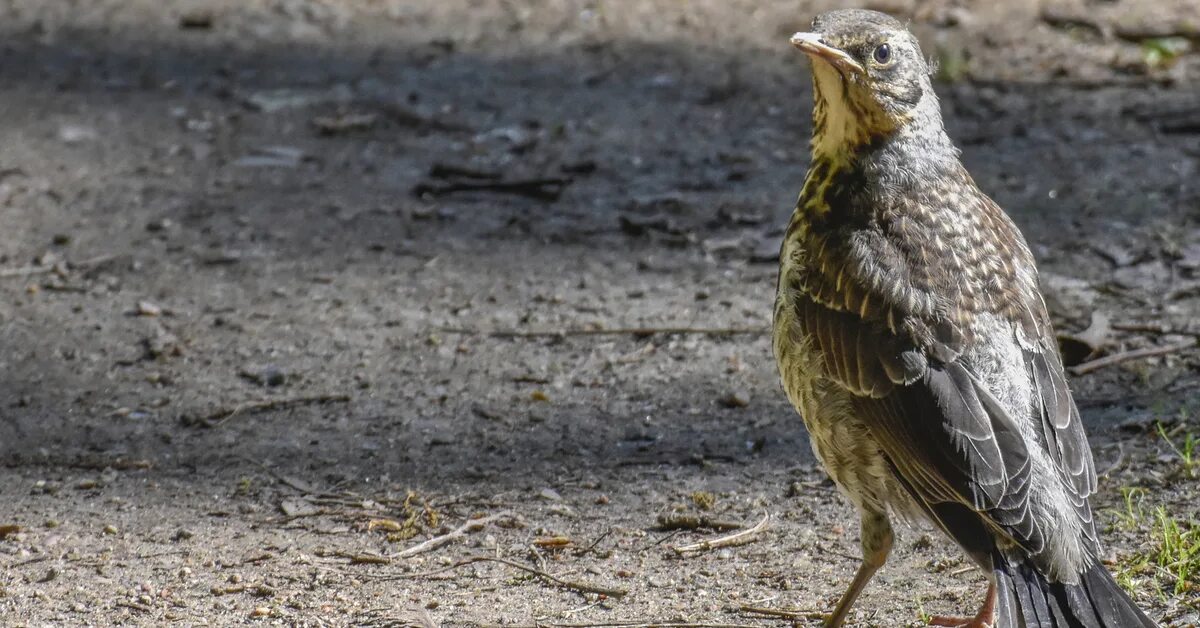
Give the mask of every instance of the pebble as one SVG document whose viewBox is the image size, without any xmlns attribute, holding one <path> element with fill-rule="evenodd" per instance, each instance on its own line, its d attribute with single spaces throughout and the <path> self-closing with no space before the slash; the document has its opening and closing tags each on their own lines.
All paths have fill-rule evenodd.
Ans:
<svg viewBox="0 0 1200 628">
<path fill-rule="evenodd" d="M 61 126 L 58 134 L 60 141 L 66 144 L 72 145 L 96 139 L 97 135 L 96 131 L 89 127 L 71 124 Z"/>
<path fill-rule="evenodd" d="M 154 317 L 162 316 L 163 310 L 160 306 L 148 301 L 139 301 L 137 304 L 137 313 L 139 316 Z"/>
<path fill-rule="evenodd" d="M 726 396 L 721 399 L 721 404 L 728 408 L 744 408 L 750 404 L 750 397 L 745 391 L 737 390 L 731 392 Z"/>
</svg>

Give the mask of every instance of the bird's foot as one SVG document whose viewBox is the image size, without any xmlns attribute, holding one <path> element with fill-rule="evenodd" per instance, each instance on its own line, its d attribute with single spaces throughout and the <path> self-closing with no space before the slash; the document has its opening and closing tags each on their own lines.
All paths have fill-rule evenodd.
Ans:
<svg viewBox="0 0 1200 628">
<path fill-rule="evenodd" d="M 943 616 L 939 615 L 930 618 L 927 625 L 936 626 L 958 628 L 992 628 L 992 617 L 973 617 Z"/>
<path fill-rule="evenodd" d="M 996 589 L 994 583 L 989 586 L 983 605 L 974 617 L 940 616 L 933 616 L 927 623 L 931 626 L 937 626 L 959 628 L 993 628 L 995 620 Z"/>
</svg>

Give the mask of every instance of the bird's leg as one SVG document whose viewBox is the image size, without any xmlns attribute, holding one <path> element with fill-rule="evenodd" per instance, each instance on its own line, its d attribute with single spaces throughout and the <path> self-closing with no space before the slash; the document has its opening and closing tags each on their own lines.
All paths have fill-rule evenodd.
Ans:
<svg viewBox="0 0 1200 628">
<path fill-rule="evenodd" d="M 959 628 L 991 628 L 995 620 L 995 608 L 997 596 L 996 588 L 994 582 L 989 585 L 985 601 L 975 617 L 967 618 L 948 616 L 934 616 L 930 620 L 928 625 Z"/>
<path fill-rule="evenodd" d="M 859 595 L 880 567 L 885 563 L 893 544 L 894 536 L 886 513 L 870 511 L 864 511 L 861 520 L 861 543 L 863 558 L 856 575 L 825 624 L 826 628 L 836 628 L 841 627 Z"/>
</svg>

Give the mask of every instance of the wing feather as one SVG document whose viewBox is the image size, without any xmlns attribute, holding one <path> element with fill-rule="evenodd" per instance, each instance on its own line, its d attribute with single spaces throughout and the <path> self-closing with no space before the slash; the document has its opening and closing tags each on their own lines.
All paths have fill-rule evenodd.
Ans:
<svg viewBox="0 0 1200 628">
<path fill-rule="evenodd" d="M 899 473 L 923 500 L 929 503 L 956 502 L 982 514 L 991 526 L 1034 555 L 1045 550 L 1047 535 L 1032 506 L 1032 447 L 1046 447 L 1056 461 L 1081 519 L 1090 523 L 1092 517 L 1085 500 L 1094 488 L 1094 472 L 1079 418 L 1060 370 L 1055 374 L 1056 355 L 1028 353 L 1028 374 L 1035 384 L 1036 406 L 1031 416 L 1013 417 L 958 356 L 945 363 L 915 350 L 885 327 L 848 312 L 837 311 L 810 300 L 797 301 L 798 322 L 825 359 L 829 377 L 856 395 L 854 405 Z M 1045 430 L 1045 438 L 1029 442 L 1021 425 L 1034 422 Z"/>
</svg>

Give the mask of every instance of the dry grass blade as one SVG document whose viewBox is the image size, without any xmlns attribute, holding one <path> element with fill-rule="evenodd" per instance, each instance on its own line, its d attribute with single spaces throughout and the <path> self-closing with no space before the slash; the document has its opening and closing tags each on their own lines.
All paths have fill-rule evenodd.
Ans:
<svg viewBox="0 0 1200 628">
<path fill-rule="evenodd" d="M 768 528 L 771 518 L 769 511 L 759 523 L 751 528 L 732 534 L 692 544 L 671 547 L 678 554 L 684 554 L 690 552 L 706 551 L 718 548 L 742 545 L 754 541 L 759 533 Z"/>
</svg>

